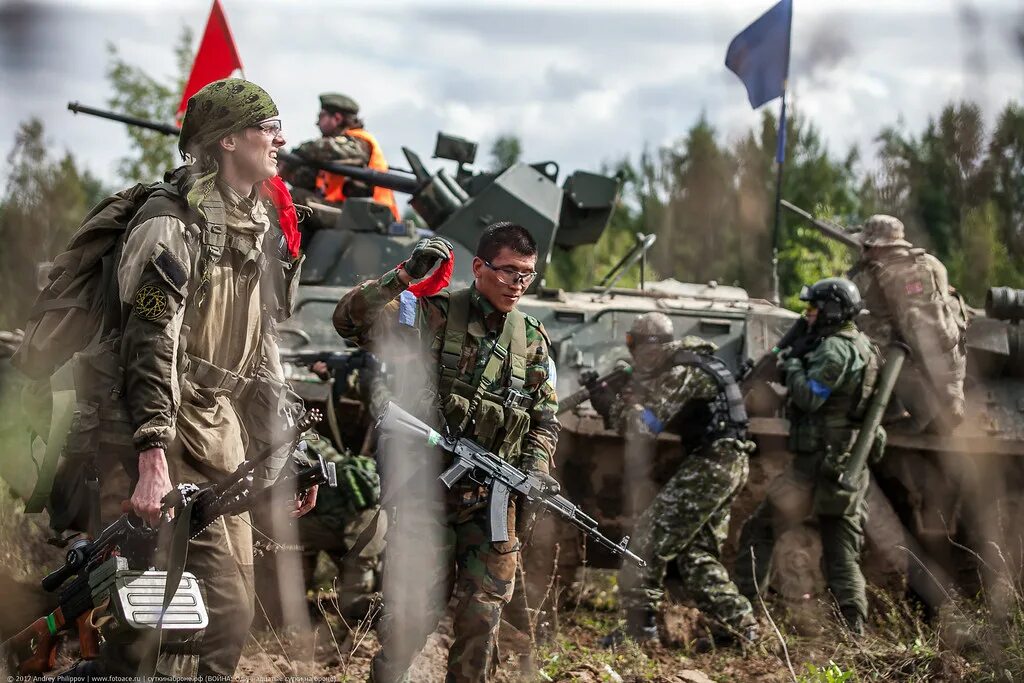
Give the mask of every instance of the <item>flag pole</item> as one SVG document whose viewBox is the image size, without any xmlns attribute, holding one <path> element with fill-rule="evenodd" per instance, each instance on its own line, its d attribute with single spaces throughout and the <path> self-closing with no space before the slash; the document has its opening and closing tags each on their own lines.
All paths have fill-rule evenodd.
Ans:
<svg viewBox="0 0 1024 683">
<path fill-rule="evenodd" d="M 782 97 L 778 130 L 778 139 L 776 159 L 777 172 L 776 181 L 774 215 L 773 226 L 771 236 L 772 254 L 771 265 L 772 271 L 771 276 L 772 280 L 771 287 L 771 302 L 776 305 L 780 304 L 780 288 L 778 268 L 779 260 L 778 256 L 781 219 L 781 198 L 785 157 L 786 135 L 786 113 L 787 95 L 786 84 L 784 84 Z"/>
</svg>

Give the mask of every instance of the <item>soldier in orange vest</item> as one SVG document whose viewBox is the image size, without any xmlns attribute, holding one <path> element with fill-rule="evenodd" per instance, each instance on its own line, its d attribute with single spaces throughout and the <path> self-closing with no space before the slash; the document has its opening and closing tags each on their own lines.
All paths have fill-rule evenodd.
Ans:
<svg viewBox="0 0 1024 683">
<path fill-rule="evenodd" d="M 320 110 L 317 125 L 322 135 L 321 139 L 306 141 L 292 152 L 312 161 L 333 162 L 348 165 L 366 167 L 379 171 L 388 171 L 388 165 L 381 148 L 375 137 L 364 129 L 364 123 L 358 115 L 359 105 L 354 99 L 339 93 L 320 94 Z M 340 208 L 348 197 L 371 197 L 377 202 L 388 206 L 397 221 L 399 216 L 393 192 L 389 189 L 369 186 L 359 181 L 305 166 L 291 168 L 281 164 L 278 172 L 291 185 L 295 203 L 306 204 L 312 202 Z M 325 225 L 315 217 L 302 222 L 304 246 L 313 230 Z"/>
</svg>

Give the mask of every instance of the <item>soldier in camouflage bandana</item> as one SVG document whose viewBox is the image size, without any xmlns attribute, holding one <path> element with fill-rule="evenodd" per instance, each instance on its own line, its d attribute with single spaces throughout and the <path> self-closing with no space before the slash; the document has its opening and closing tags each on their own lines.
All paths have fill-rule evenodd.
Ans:
<svg viewBox="0 0 1024 683">
<path fill-rule="evenodd" d="M 676 561 L 684 590 L 711 623 L 710 636 L 697 642 L 698 649 L 708 649 L 714 644 L 744 644 L 755 640 L 757 629 L 750 602 L 739 593 L 719 559 L 728 531 L 731 503 L 747 480 L 749 455 L 755 445 L 746 439 L 746 416 L 735 405 L 730 413 L 724 389 L 733 379 L 719 362 L 710 358 L 716 346 L 693 336 L 674 342 L 671 320 L 663 314 L 651 313 L 637 318 L 626 340 L 634 360 L 634 371 L 630 383 L 616 396 L 598 394 L 590 399 L 609 424 L 635 445 L 653 445 L 653 439 L 663 431 L 679 433 L 687 453 L 682 465 L 639 519 L 629 547 L 649 563 L 644 569 L 625 562 L 619 576 L 621 599 L 626 615 L 626 626 L 605 638 L 605 645 L 615 645 L 627 636 L 641 642 L 658 638 L 655 613 L 664 592 L 663 581 L 669 562 Z"/>
<path fill-rule="evenodd" d="M 485 229 L 473 261 L 474 285 L 469 289 L 416 298 L 407 289 L 411 281 L 424 277 L 438 262 L 450 257 L 450 245 L 438 237 L 421 242 L 406 262 L 374 281 L 365 282 L 341 299 L 334 314 L 334 326 L 344 338 L 383 354 L 397 380 L 390 391 L 403 407 L 442 430 L 446 428 L 475 441 L 524 470 L 535 471 L 553 492 L 559 484 L 547 474 L 559 432 L 554 364 L 550 357 L 547 335 L 539 321 L 514 309 L 535 276 L 537 245 L 524 227 L 502 222 Z M 378 683 L 402 680 L 410 663 L 443 616 L 453 588 L 456 599 L 453 615 L 454 641 L 449 652 L 447 681 L 463 683 L 490 681 L 497 666 L 497 631 L 503 607 L 511 600 L 517 563 L 516 506 L 514 499 L 508 507 L 509 541 L 492 544 L 487 514 L 488 490 L 466 479 L 447 492 L 433 474 L 424 474 L 414 483 L 431 488 L 421 499 L 407 487 L 394 496 L 398 518 L 389 528 L 385 554 L 384 613 L 377 628 L 382 650 L 374 659 L 372 679 Z M 395 540 L 422 541 L 415 552 L 400 555 Z M 389 496 L 387 452 L 381 455 L 383 487 Z M 404 582 L 395 579 L 404 565 L 415 564 L 415 573 Z M 409 358 L 395 360 L 395 346 L 408 350 Z M 427 375 L 420 383 L 411 371 L 427 368 Z M 380 349 L 387 339 L 394 340 L 392 349 Z"/>
</svg>

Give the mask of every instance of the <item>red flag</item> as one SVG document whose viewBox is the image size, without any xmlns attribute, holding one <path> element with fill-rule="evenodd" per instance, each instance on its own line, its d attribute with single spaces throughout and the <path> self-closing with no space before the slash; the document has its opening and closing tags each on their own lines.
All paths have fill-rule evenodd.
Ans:
<svg viewBox="0 0 1024 683">
<path fill-rule="evenodd" d="M 230 76 L 235 69 L 243 70 L 235 43 L 219 0 L 214 0 L 207 24 L 199 48 L 177 112 L 176 118 L 179 124 L 184 114 L 189 98 L 203 87 L 212 82 Z"/>
</svg>

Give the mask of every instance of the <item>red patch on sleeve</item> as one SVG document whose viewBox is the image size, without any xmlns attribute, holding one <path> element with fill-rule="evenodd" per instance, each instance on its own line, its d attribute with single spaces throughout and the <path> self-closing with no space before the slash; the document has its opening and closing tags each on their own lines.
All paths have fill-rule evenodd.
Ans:
<svg viewBox="0 0 1024 683">
<path fill-rule="evenodd" d="M 921 281 L 906 282 L 905 289 L 907 295 L 918 295 L 924 293 L 924 287 Z"/>
</svg>

